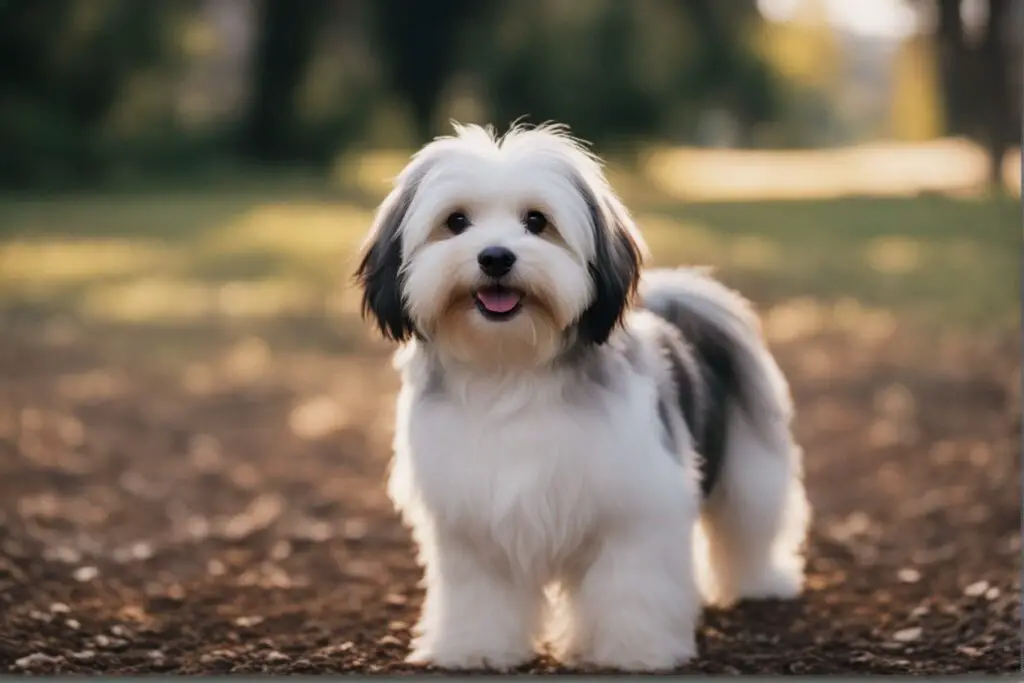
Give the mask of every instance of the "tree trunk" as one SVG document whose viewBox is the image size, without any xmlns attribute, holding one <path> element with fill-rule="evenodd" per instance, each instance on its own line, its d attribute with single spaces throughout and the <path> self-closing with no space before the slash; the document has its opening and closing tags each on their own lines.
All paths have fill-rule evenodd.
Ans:
<svg viewBox="0 0 1024 683">
<path fill-rule="evenodd" d="M 975 60 L 967 42 L 966 35 L 960 14 L 960 0 L 938 0 L 938 23 L 937 30 L 940 78 L 942 85 L 944 110 L 947 135 L 970 135 L 974 133 L 970 108 L 974 100 L 973 93 L 975 80 L 971 76 Z"/>
<path fill-rule="evenodd" d="M 983 101 L 985 112 L 983 120 L 984 130 L 983 140 L 989 157 L 989 183 L 993 190 L 1002 191 L 1002 162 L 1016 135 L 1014 122 L 1012 97 L 1009 79 L 1009 62 L 1011 54 L 1004 30 L 1008 6 L 1007 0 L 989 0 L 989 18 L 979 50 L 981 73 L 977 76 L 985 91 Z"/>
<path fill-rule="evenodd" d="M 264 0 L 261 10 L 260 25 L 254 59 L 252 97 L 241 131 L 240 150 L 243 156 L 261 162 L 276 163 L 294 160 L 299 153 L 296 142 L 298 138 L 297 96 L 314 52 L 317 37 L 326 17 L 330 5 L 329 0 Z"/>
<path fill-rule="evenodd" d="M 478 19 L 493 10 L 494 0 L 372 0 L 371 5 L 374 11 L 374 31 L 380 55 L 391 87 L 404 100 L 412 115 L 414 132 L 421 143 L 433 137 L 434 120 L 443 90 L 451 76 L 459 55 L 459 42 L 464 27 L 473 19 Z"/>
</svg>

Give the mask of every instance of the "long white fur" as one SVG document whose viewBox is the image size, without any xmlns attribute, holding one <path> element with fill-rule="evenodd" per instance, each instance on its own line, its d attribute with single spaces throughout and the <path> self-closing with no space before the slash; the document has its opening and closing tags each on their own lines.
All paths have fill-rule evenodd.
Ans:
<svg viewBox="0 0 1024 683">
<path fill-rule="evenodd" d="M 558 338 L 570 344 L 572 324 L 593 302 L 595 290 L 588 264 L 594 263 L 597 236 L 576 178 L 627 222 L 621 226 L 642 250 L 643 242 L 601 172 L 599 164 L 560 128 L 516 129 L 502 140 L 483 128 L 458 126 L 455 136 L 432 142 L 412 160 L 385 206 L 409 202 L 394 236 L 378 223 L 367 245 L 400 238 L 402 302 L 420 335 L 401 346 L 394 362 L 402 377 L 388 493 L 414 534 L 425 573 L 426 596 L 409 660 L 448 668 L 513 667 L 532 659 L 542 646 L 564 661 L 640 671 L 672 669 L 696 656 L 695 636 L 703 600 L 728 604 L 743 597 L 795 597 L 804 583 L 801 547 L 809 514 L 801 482 L 800 451 L 790 436 L 791 406 L 786 381 L 760 338 L 754 315 L 742 298 L 695 271 L 648 271 L 640 287 L 645 308 L 630 309 L 616 335 L 627 335 L 636 355 L 628 364 L 619 345 L 603 344 L 590 353 L 622 376 L 614 391 L 583 384 L 577 367 L 556 361 L 564 347 L 538 348 L 534 355 L 503 358 L 503 337 L 515 333 L 514 321 L 492 323 L 470 309 L 462 321 L 488 342 L 454 353 L 443 347 L 443 310 L 451 292 L 481 282 L 475 255 L 482 247 L 499 243 L 517 253 L 515 281 L 533 285 L 557 314 Z M 659 390 L 672 380 L 655 335 L 666 322 L 655 313 L 668 300 L 715 326 L 738 348 L 740 381 L 754 398 L 754 415 L 732 410 L 721 481 L 708 501 L 701 500 L 696 452 L 687 432 L 674 450 L 666 444 L 658 411 Z M 546 211 L 562 240 L 544 240 L 523 230 L 520 216 L 527 207 Z M 471 213 L 474 226 L 458 236 L 431 238 L 454 207 Z"/>
</svg>

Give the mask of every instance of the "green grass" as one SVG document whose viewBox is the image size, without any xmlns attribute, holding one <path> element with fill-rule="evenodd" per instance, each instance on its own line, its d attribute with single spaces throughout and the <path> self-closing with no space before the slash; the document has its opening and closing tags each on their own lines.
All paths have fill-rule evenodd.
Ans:
<svg viewBox="0 0 1024 683">
<path fill-rule="evenodd" d="M 751 297 L 767 302 L 797 296 L 833 301 L 852 298 L 867 306 L 886 308 L 905 316 L 958 325 L 1017 325 L 1020 286 L 1019 259 L 1021 236 L 1019 202 L 1009 200 L 963 201 L 934 197 L 911 199 L 855 199 L 690 205 L 684 208 L 664 207 L 650 213 L 683 224 L 679 231 L 662 230 L 651 237 L 656 259 L 666 263 L 703 259 L 720 268 L 723 275 L 743 284 Z M 703 248 L 690 248 L 694 241 Z"/>
<path fill-rule="evenodd" d="M 268 323 L 283 316 L 353 315 L 356 294 L 347 286 L 355 252 L 369 223 L 372 203 L 290 186 L 278 189 L 100 195 L 0 200 L 0 309 L 67 312 L 110 322 L 172 325 L 223 317 Z M 797 297 L 829 303 L 850 300 L 898 314 L 901 320 L 917 319 L 966 330 L 1018 324 L 1020 218 L 1018 202 L 1012 200 L 876 199 L 675 204 L 661 200 L 635 201 L 627 196 L 659 265 L 707 264 L 762 306 Z"/>
</svg>

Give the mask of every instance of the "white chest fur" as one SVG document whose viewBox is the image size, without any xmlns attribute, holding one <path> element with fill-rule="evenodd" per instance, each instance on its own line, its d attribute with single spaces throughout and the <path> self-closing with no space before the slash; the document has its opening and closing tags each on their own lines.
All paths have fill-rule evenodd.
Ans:
<svg viewBox="0 0 1024 683">
<path fill-rule="evenodd" d="M 584 394 L 567 395 L 566 386 L 551 375 L 450 383 L 443 391 L 428 391 L 413 363 L 405 367 L 405 382 L 399 398 L 394 461 L 388 493 L 419 535 L 438 527 L 461 536 L 511 574 L 548 581 L 587 553 L 590 540 L 603 537 L 610 527 L 641 523 L 653 516 L 680 513 L 680 522 L 689 517 L 679 508 L 693 503 L 694 477 L 666 452 L 659 433 L 654 379 L 636 375 L 616 391 L 596 387 Z"/>
</svg>

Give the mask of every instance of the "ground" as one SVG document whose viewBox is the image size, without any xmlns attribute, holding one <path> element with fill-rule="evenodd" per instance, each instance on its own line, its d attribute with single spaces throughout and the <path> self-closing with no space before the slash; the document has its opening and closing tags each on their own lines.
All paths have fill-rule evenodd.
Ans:
<svg viewBox="0 0 1024 683">
<path fill-rule="evenodd" d="M 365 228 L 373 198 L 279 190 L 255 194 L 238 190 L 4 200 L 0 209 L 0 671 L 46 673 L 400 672 L 422 593 L 410 540 L 383 494 L 396 380 L 388 365 L 388 348 L 359 324 L 352 288 L 338 288 Z M 659 263 L 709 263 L 756 302 L 770 344 L 792 383 L 814 517 L 806 594 L 796 602 L 758 602 L 706 613 L 699 632 L 700 657 L 684 671 L 715 673 L 947 673 L 1019 671 L 1020 640 L 1020 355 L 1017 307 L 1019 212 L 1015 203 L 937 198 L 678 205 L 665 197 L 626 198 L 638 210 Z M 523 671 L 558 672 L 556 663 L 541 658 Z"/>
</svg>

